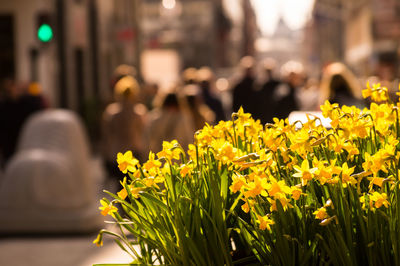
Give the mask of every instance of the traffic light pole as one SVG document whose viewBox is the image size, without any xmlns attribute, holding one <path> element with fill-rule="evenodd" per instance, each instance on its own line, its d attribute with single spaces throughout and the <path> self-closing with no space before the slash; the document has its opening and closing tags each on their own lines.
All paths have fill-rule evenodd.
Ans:
<svg viewBox="0 0 400 266">
<path fill-rule="evenodd" d="M 35 82 L 38 81 L 38 67 L 37 60 L 39 53 L 38 49 L 36 48 L 31 48 L 30 53 L 30 63 L 31 75 L 30 80 L 31 82 Z"/>
<path fill-rule="evenodd" d="M 67 84 L 66 71 L 67 71 L 66 64 L 66 42 L 65 25 L 64 21 L 65 17 L 65 9 L 63 0 L 56 0 L 56 10 L 57 44 L 58 66 L 59 80 L 59 104 L 61 108 L 67 108 L 68 104 Z"/>
</svg>

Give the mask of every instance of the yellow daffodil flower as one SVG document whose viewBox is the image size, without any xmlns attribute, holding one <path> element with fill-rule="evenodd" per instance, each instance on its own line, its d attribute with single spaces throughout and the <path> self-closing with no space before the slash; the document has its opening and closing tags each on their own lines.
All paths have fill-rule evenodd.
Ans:
<svg viewBox="0 0 400 266">
<path fill-rule="evenodd" d="M 249 213 L 250 209 L 248 202 L 245 202 L 242 206 L 241 204 L 241 208 L 245 213 Z"/>
<path fill-rule="evenodd" d="M 308 160 L 303 160 L 301 167 L 295 166 L 294 167 L 297 173 L 293 174 L 294 178 L 295 177 L 301 178 L 302 184 L 303 186 L 307 184 L 308 181 L 312 180 L 313 177 L 315 172 L 316 172 L 317 168 L 311 168 L 310 169 Z"/>
<path fill-rule="evenodd" d="M 183 164 L 180 168 L 180 173 L 182 177 L 186 177 L 193 169 L 194 168 L 193 164 Z"/>
<path fill-rule="evenodd" d="M 259 228 L 262 230 L 269 229 L 267 230 L 271 231 L 271 225 L 275 224 L 274 223 L 274 221 L 270 219 L 267 215 L 265 216 L 263 216 L 257 215 L 257 221 L 259 224 Z"/>
<path fill-rule="evenodd" d="M 373 193 L 370 197 L 371 199 L 374 203 L 374 207 L 376 208 L 380 208 L 382 205 L 386 207 L 387 209 L 390 204 L 387 199 L 387 195 L 386 193 L 373 192 Z"/>
<path fill-rule="evenodd" d="M 124 153 L 125 154 L 119 153 L 117 155 L 117 160 L 118 166 L 119 168 L 122 173 L 127 173 L 127 171 L 133 172 L 136 170 L 135 166 L 140 162 L 135 158 L 134 158 L 131 151 L 128 151 Z"/>
<path fill-rule="evenodd" d="M 101 214 L 104 216 L 110 215 L 113 216 L 113 213 L 117 212 L 118 209 L 110 203 L 106 203 L 108 202 L 102 199 L 100 202 L 102 205 L 102 206 L 98 208 L 101 210 Z"/>
<path fill-rule="evenodd" d="M 304 194 L 301 189 L 295 186 L 291 188 L 292 198 L 295 200 L 299 200 L 300 198 L 300 196 Z"/>
<path fill-rule="evenodd" d="M 100 234 L 98 234 L 96 238 L 93 242 L 97 246 L 99 247 L 103 245 L 103 236 L 100 232 Z"/>
<path fill-rule="evenodd" d="M 357 180 L 353 177 L 351 175 L 353 174 L 355 167 L 353 167 L 349 168 L 347 162 L 343 164 L 341 168 L 341 172 L 342 182 L 344 186 L 346 186 L 350 184 L 353 185 L 357 184 Z"/>
<path fill-rule="evenodd" d="M 123 200 L 125 200 L 128 195 L 127 191 L 124 187 L 121 191 L 117 192 L 118 197 L 119 197 Z"/>
<path fill-rule="evenodd" d="M 237 174 L 236 174 L 232 176 L 232 184 L 229 188 L 232 193 L 236 193 L 236 192 L 240 191 L 243 186 L 246 186 L 246 180 L 244 176 Z"/>
<path fill-rule="evenodd" d="M 152 171 L 153 169 L 157 171 L 161 165 L 162 165 L 160 161 L 155 159 L 155 154 L 152 152 L 150 152 L 148 158 L 148 159 L 143 165 L 143 169 L 145 169 L 147 171 Z"/>
<path fill-rule="evenodd" d="M 180 158 L 180 154 L 181 152 L 179 148 L 178 149 L 179 145 L 177 141 L 178 140 L 172 140 L 171 142 L 165 141 L 163 141 L 162 146 L 162 151 L 158 152 L 157 155 L 158 158 L 165 158 L 171 161 L 174 160 L 172 159 L 179 160 Z"/>
<path fill-rule="evenodd" d="M 316 219 L 323 220 L 327 218 L 328 216 L 327 212 L 325 207 L 322 207 L 312 213 L 314 214 Z"/>
</svg>

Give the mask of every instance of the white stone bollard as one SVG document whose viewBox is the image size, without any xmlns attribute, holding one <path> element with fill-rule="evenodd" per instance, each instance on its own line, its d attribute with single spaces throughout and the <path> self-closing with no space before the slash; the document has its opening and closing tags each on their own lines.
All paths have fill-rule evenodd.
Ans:
<svg viewBox="0 0 400 266">
<path fill-rule="evenodd" d="M 0 233 L 38 233 L 89 232 L 97 230 L 103 225 L 103 220 L 98 210 L 97 183 L 92 173 L 99 173 L 91 170 L 92 162 L 89 151 L 89 143 L 83 126 L 76 114 L 71 111 L 52 109 L 39 112 L 30 117 L 23 128 L 15 155 L 9 160 L 0 184 Z"/>
</svg>

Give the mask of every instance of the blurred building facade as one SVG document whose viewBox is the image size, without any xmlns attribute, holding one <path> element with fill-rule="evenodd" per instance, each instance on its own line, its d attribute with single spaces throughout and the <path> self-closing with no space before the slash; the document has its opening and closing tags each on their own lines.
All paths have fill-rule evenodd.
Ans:
<svg viewBox="0 0 400 266">
<path fill-rule="evenodd" d="M 113 70 L 120 64 L 129 64 L 135 66 L 139 79 L 141 75 L 141 56 L 143 51 L 154 49 L 174 49 L 179 55 L 182 68 L 191 66 L 198 67 L 206 65 L 216 68 L 235 66 L 240 58 L 254 50 L 252 46 L 254 39 L 252 32 L 256 30 L 254 15 L 248 0 L 225 1 L 221 0 L 91 0 L 0 0 L 0 27 L 1 31 L 0 52 L 0 78 L 10 77 L 18 82 L 38 81 L 52 106 L 68 108 L 82 113 L 92 101 L 105 101 L 111 97 L 110 82 Z M 41 14 L 46 14 L 54 31 L 54 38 L 48 43 L 40 42 L 36 36 L 38 20 Z M 226 14 L 226 6 L 234 3 L 240 7 L 242 14 L 241 20 Z M 168 4 L 174 3 L 173 9 Z"/>
<path fill-rule="evenodd" d="M 395 0 L 387 0 L 383 1 L 375 0 L 371 1 L 361 0 L 347 3 L 346 10 L 346 19 L 347 23 L 346 32 L 346 41 L 345 45 L 346 49 L 345 60 L 361 73 L 368 73 L 376 75 L 382 78 L 391 80 L 398 75 L 398 66 L 400 38 L 400 2 Z"/>
<path fill-rule="evenodd" d="M 301 55 L 302 42 L 303 40 L 302 30 L 293 30 L 289 28 L 282 17 L 278 21 L 276 28 L 274 32 L 271 36 L 260 36 L 255 42 L 258 53 L 258 57 L 261 58 L 270 57 L 275 59 L 279 67 L 290 60 L 300 61 L 302 60 Z"/>
<path fill-rule="evenodd" d="M 92 97 L 97 97 L 101 94 L 103 81 L 100 74 L 101 64 L 100 59 L 98 11 L 97 2 L 93 0 L 77 0 L 73 1 L 53 0 L 17 0 L 13 1 L 0 1 L 0 27 L 5 28 L 11 32 L 7 36 L 3 36 L 1 44 L 8 51 L 8 58 L 4 59 L 4 50 L 2 49 L 0 61 L 1 67 L 1 78 L 10 77 L 19 83 L 36 81 L 40 83 L 44 93 L 53 106 L 69 108 L 80 111 L 84 108 L 85 100 Z M 43 16 L 47 17 L 54 34 L 53 38 L 48 43 L 40 42 L 37 36 L 38 20 Z M 5 64 L 11 65 L 6 69 Z"/>
<path fill-rule="evenodd" d="M 340 61 L 343 59 L 344 49 L 343 44 L 344 40 L 343 35 L 344 23 L 342 10 L 343 10 L 342 0 L 316 0 L 313 9 L 312 16 L 304 29 L 303 56 L 306 67 L 312 73 L 320 73 L 322 69 L 325 65 L 335 61 Z"/>
<path fill-rule="evenodd" d="M 242 56 L 254 53 L 254 36 L 252 35 L 256 29 L 255 24 L 254 13 L 249 0 L 233 0 L 229 1 L 217 0 L 163 0 L 145 0 L 142 5 L 142 15 L 141 20 L 143 43 L 143 49 L 174 49 L 180 57 L 182 68 L 193 67 L 210 66 L 215 69 L 226 67 L 230 67 L 236 64 Z M 239 7 L 241 13 L 240 16 L 230 16 L 228 10 L 233 6 Z"/>
<path fill-rule="evenodd" d="M 400 2 L 395 0 L 355 0 L 351 1 L 339 0 L 317 0 L 314 5 L 314 9 L 312 18 L 305 30 L 306 36 L 304 46 L 304 52 L 306 60 L 312 63 L 311 67 L 315 69 L 319 69 L 328 63 L 335 61 L 344 61 L 349 65 L 360 75 L 369 75 L 388 76 L 389 79 L 399 74 L 398 59 L 399 59 L 400 31 Z"/>
</svg>

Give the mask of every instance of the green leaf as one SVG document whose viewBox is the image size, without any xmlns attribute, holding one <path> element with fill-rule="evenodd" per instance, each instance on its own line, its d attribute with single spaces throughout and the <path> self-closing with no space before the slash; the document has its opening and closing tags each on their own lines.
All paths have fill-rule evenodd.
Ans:
<svg viewBox="0 0 400 266">
<path fill-rule="evenodd" d="M 148 193 L 141 193 L 140 196 L 146 199 L 147 199 L 165 211 L 168 212 L 169 210 L 168 206 L 160 200 L 152 195 Z"/>
</svg>

